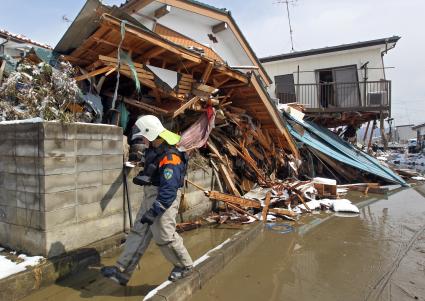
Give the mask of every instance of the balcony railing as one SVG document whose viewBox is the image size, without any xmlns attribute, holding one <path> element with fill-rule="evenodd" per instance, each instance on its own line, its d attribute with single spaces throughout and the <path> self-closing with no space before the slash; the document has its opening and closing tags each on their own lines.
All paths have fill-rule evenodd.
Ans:
<svg viewBox="0 0 425 301">
<path fill-rule="evenodd" d="M 340 83 L 332 82 L 328 83 L 296 84 L 290 87 L 277 87 L 275 91 L 293 91 L 289 93 L 276 93 L 277 99 L 278 97 L 281 103 L 285 103 L 296 102 L 304 105 L 307 112 L 322 111 L 336 111 L 359 110 L 361 111 L 370 110 L 374 111 L 389 110 L 391 102 L 391 81 L 381 80 L 383 81 L 354 82 Z"/>
</svg>

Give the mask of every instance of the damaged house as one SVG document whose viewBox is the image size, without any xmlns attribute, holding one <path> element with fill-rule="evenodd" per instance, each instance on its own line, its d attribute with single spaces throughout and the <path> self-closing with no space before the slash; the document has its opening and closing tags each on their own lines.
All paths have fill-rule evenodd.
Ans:
<svg viewBox="0 0 425 301">
<path fill-rule="evenodd" d="M 296 102 L 302 105 L 308 119 L 326 127 L 332 128 L 342 126 L 350 126 L 357 130 L 363 123 L 368 123 L 369 133 L 374 131 L 369 128 L 376 128 L 379 120 L 379 126 L 384 138 L 384 119 L 391 116 L 391 81 L 387 79 L 385 71 L 384 58 L 388 51 L 394 48 L 400 37 L 394 35 L 393 37 L 341 45 L 288 53 L 266 57 L 260 59 L 269 75 L 273 78 L 274 82 L 268 89 L 269 93 L 283 104 Z"/>
<path fill-rule="evenodd" d="M 84 122 L 89 123 L 106 123 L 113 126 L 77 124 L 70 126 L 46 122 L 27 125 L 2 124 L 2 130 L 12 131 L 27 127 L 36 131 L 30 135 L 49 142 L 39 144 L 45 148 L 39 157 L 37 152 L 31 160 L 44 162 L 59 161 L 68 166 L 29 175 L 55 205 L 54 209 L 43 205 L 43 209 L 24 209 L 25 212 L 43 217 L 40 227 L 25 220 L 16 228 L 29 227 L 34 234 L 44 238 L 35 242 L 27 235 L 18 243 L 7 236 L 3 240 L 12 247 L 26 249 L 34 243 L 39 254 L 54 256 L 123 231 L 123 200 L 131 196 L 131 205 L 140 203 L 140 192 L 129 183 L 130 193 L 125 194 L 126 183 L 122 176 L 123 132 L 130 146 L 130 153 L 137 155 L 143 149 L 132 139 L 132 128 L 139 115 L 152 114 L 158 116 L 167 127 L 183 136 L 178 146 L 191 153 L 192 157 L 186 192 L 195 188 L 202 197 L 205 193 L 209 198 L 196 197 L 197 202 L 210 209 L 212 203 L 208 199 L 226 202 L 239 213 L 249 204 L 260 211 L 260 202 L 242 198 L 246 193 L 259 186 L 268 188 L 282 184 L 282 180 L 297 173 L 300 156 L 298 149 L 286 126 L 282 116 L 273 103 L 264 87 L 270 80 L 236 25 L 229 12 L 190 1 L 131 1 L 120 8 L 106 6 L 95 0 L 88 0 L 76 18 L 50 55 L 40 58 L 37 54 L 26 57 L 23 64 L 31 66 L 61 66 L 61 61 L 72 64 L 74 76 L 64 82 L 79 86 L 78 99 L 62 101 L 60 109 L 73 116 L 86 112 L 88 103 L 92 110 Z M 78 233 L 84 229 L 78 240 L 72 240 L 61 231 L 66 223 L 68 231 Z M 11 180 L 22 176 L 15 171 L 7 171 L 2 178 Z M 12 135 L 0 143 L 6 148 L 16 136 Z M 30 88 L 33 83 L 29 82 L 16 88 L 19 96 L 23 88 Z M 7 215 L 7 227 L 14 227 L 16 221 Z M 128 181 L 137 174 L 137 168 L 129 170 Z M 15 186 L 11 193 L 21 193 L 22 187 Z M 5 103 L 17 101 L 13 96 L 5 98 Z M 67 216 L 61 220 L 48 219 L 63 214 Z M 194 169 L 214 180 L 209 182 Z M 11 203 L 6 206 L 12 211 L 17 207 Z M 1 189 L 10 189 L 3 180 Z M 11 110 L 21 109 L 12 102 Z M 281 187 L 279 194 L 286 195 L 286 191 Z M 52 139 L 59 139 L 58 144 L 52 143 Z M 66 193 L 69 198 L 57 196 Z M 203 30 L 191 32 L 195 27 Z"/>
<path fill-rule="evenodd" d="M 53 49 L 49 45 L 37 42 L 22 35 L 14 34 L 6 30 L 0 29 L 0 57 L 10 56 L 11 58 L 18 59 L 23 57 L 34 47 L 38 47 L 46 49 Z"/>
<path fill-rule="evenodd" d="M 18 60 L 26 56 L 32 48 L 51 49 L 50 45 L 40 43 L 30 39 L 25 36 L 12 33 L 6 30 L 0 29 L 0 84 L 2 80 L 5 72 L 9 71 L 8 65 L 13 65 Z"/>
<path fill-rule="evenodd" d="M 274 147 L 284 150 L 295 159 L 299 157 L 298 151 L 284 124 L 282 117 L 271 101 L 262 84 L 271 82 L 265 72 L 228 12 L 190 1 L 177 1 L 164 3 L 160 1 L 130 1 L 120 8 L 108 8 L 95 1 L 89 1 L 54 50 L 79 68 L 81 75 L 76 77 L 76 81 L 89 83 L 103 99 L 104 110 L 114 115 L 118 107 L 117 103 L 125 104 L 125 109 L 121 106 L 120 116 L 126 115 L 125 111 L 133 112 L 128 123 L 120 124 L 128 133 L 132 118 L 144 113 L 156 114 L 178 126 L 175 130 L 182 131 L 190 124 L 189 111 L 197 114 L 205 112 L 210 108 L 215 108 L 217 132 L 223 131 L 231 123 L 243 129 L 241 122 L 247 123 L 247 127 L 255 131 L 254 135 L 267 150 L 274 151 Z M 235 142 L 241 146 L 252 143 L 252 137 L 246 137 L 243 141 L 228 141 L 230 149 Z M 244 160 L 253 167 L 253 160 L 247 155 Z M 215 141 L 223 144 L 218 134 Z M 259 152 L 258 157 L 265 159 Z M 283 152 L 282 162 L 286 156 Z"/>
</svg>

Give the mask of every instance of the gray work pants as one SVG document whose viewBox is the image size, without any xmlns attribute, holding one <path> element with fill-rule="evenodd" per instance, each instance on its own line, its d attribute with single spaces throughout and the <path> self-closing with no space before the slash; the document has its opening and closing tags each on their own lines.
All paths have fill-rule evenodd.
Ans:
<svg viewBox="0 0 425 301">
<path fill-rule="evenodd" d="M 142 224 L 140 220 L 144 213 L 151 208 L 158 194 L 158 187 L 152 185 L 144 186 L 144 198 L 132 229 L 131 229 L 126 241 L 123 252 L 120 256 L 117 262 L 117 266 L 125 272 L 130 277 L 148 246 L 152 238 L 159 247 L 166 259 L 171 262 L 174 266 L 181 267 L 193 266 L 192 260 L 187 250 L 183 244 L 183 240 L 180 235 L 176 232 L 176 218 L 180 203 L 181 192 L 179 190 L 176 198 L 172 205 L 159 217 L 157 217 L 152 225 Z"/>
</svg>

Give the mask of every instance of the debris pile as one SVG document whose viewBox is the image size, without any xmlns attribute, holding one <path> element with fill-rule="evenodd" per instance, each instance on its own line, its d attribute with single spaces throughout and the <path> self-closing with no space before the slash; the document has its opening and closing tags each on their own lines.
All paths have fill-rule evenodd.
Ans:
<svg viewBox="0 0 425 301">
<path fill-rule="evenodd" d="M 337 185 L 335 180 L 320 178 L 316 178 L 310 181 L 297 181 L 289 180 L 273 185 L 269 188 L 258 187 L 253 189 L 241 197 L 236 196 L 215 191 L 204 191 L 213 200 L 220 201 L 225 205 L 220 208 L 220 214 L 213 214 L 206 219 L 211 222 L 224 223 L 250 223 L 256 220 L 265 221 L 273 221 L 277 218 L 281 218 L 289 220 L 296 220 L 298 216 L 304 213 L 310 213 L 317 210 L 331 210 L 338 212 L 359 213 L 359 209 L 348 200 L 343 198 L 349 190 L 361 191 L 367 194 L 368 191 L 376 193 L 383 193 L 387 192 L 376 183 L 360 184 Z"/>
<path fill-rule="evenodd" d="M 4 79 L 0 86 L 0 121 L 21 120 L 35 118 L 39 118 L 48 121 L 77 122 L 75 121 L 91 122 L 95 120 L 96 112 L 87 100 L 85 100 L 78 85 L 74 77 L 76 72 L 73 66 L 67 61 L 56 61 L 54 66 L 37 58 L 33 53 L 17 63 L 16 69 L 8 74 Z"/>
</svg>

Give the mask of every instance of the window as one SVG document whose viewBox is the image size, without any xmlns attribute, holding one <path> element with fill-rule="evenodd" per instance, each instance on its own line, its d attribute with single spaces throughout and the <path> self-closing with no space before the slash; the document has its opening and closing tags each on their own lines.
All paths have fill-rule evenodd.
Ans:
<svg viewBox="0 0 425 301">
<path fill-rule="evenodd" d="M 356 64 L 351 66 L 337 67 L 328 69 L 316 70 L 316 77 L 319 85 L 318 89 L 320 106 L 325 108 L 332 107 L 356 107 L 361 105 L 360 100 L 360 94 Z"/>
<path fill-rule="evenodd" d="M 280 103 L 289 103 L 296 102 L 296 98 L 294 82 L 294 78 L 293 74 L 287 74 L 283 75 L 275 76 L 275 87 L 276 85 L 275 92 L 276 96 L 280 101 Z"/>
</svg>

